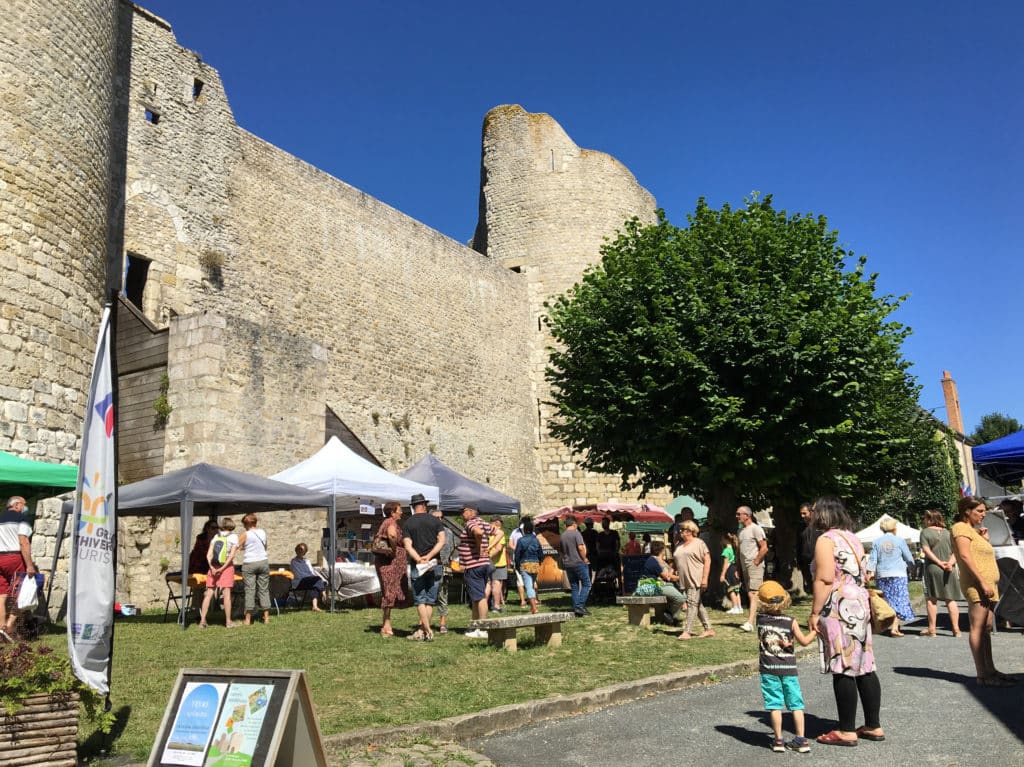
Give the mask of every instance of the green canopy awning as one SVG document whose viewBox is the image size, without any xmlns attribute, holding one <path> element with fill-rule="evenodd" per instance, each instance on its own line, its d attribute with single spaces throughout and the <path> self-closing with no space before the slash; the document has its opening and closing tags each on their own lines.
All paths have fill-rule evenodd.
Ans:
<svg viewBox="0 0 1024 767">
<path fill-rule="evenodd" d="M 665 507 L 665 511 L 670 514 L 673 518 L 685 507 L 691 508 L 694 512 L 694 516 L 695 520 L 703 520 L 707 518 L 708 514 L 708 507 L 701 503 L 691 496 L 683 495 L 675 498 Z"/>
<path fill-rule="evenodd" d="M 49 492 L 57 494 L 76 488 L 77 483 L 78 467 L 74 465 L 65 465 L 35 461 L 19 457 L 0 451 L 0 496 L 20 495 L 27 496 L 37 496 Z"/>
</svg>

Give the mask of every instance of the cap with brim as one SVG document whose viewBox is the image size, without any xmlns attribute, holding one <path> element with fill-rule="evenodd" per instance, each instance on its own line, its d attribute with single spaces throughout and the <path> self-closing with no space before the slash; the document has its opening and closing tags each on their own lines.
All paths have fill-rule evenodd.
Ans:
<svg viewBox="0 0 1024 767">
<path fill-rule="evenodd" d="M 787 599 L 788 593 L 784 587 L 779 583 L 775 581 L 766 581 L 760 587 L 757 594 L 759 601 L 766 604 L 781 604 Z"/>
</svg>

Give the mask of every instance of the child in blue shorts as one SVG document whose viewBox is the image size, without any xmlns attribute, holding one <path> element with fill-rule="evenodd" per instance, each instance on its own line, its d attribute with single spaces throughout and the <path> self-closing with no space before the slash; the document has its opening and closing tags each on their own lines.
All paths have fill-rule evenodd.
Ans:
<svg viewBox="0 0 1024 767">
<path fill-rule="evenodd" d="M 789 595 L 782 585 L 774 581 L 765 581 L 758 591 L 758 610 L 756 629 L 759 642 L 759 667 L 764 704 L 769 713 L 773 732 L 772 751 L 783 752 L 787 749 L 802 753 L 810 752 L 810 743 L 804 734 L 804 703 L 797 674 L 794 639 L 804 646 L 809 645 L 815 636 L 803 633 L 795 619 L 782 613 L 792 604 Z M 784 707 L 792 711 L 795 737 L 787 743 L 782 739 L 782 711 Z"/>
</svg>

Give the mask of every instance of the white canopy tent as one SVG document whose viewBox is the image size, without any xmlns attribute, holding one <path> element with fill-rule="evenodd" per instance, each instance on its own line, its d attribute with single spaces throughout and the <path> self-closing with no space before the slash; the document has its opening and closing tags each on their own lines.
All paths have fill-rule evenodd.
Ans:
<svg viewBox="0 0 1024 767">
<path fill-rule="evenodd" d="M 324 446 L 309 458 L 270 477 L 272 479 L 324 493 L 328 493 L 336 497 L 336 509 L 356 512 L 361 501 L 377 504 L 393 500 L 407 506 L 413 494 L 422 494 L 431 504 L 438 505 L 441 493 L 437 487 L 412 481 L 391 473 L 359 456 L 347 447 L 336 437 L 332 436 Z"/>
<path fill-rule="evenodd" d="M 328 560 L 332 567 L 337 560 L 337 510 L 357 511 L 361 503 L 371 503 L 375 506 L 391 500 L 407 506 L 413 494 L 422 494 L 430 504 L 439 505 L 441 491 L 436 487 L 415 482 L 393 474 L 359 456 L 333 435 L 322 448 L 307 459 L 270 477 L 276 480 L 330 495 L 332 502 L 328 510 L 328 524 L 330 530 Z M 334 611 L 334 593 L 332 589 L 331 610 Z"/>
<path fill-rule="evenodd" d="M 871 544 L 884 533 L 881 529 L 880 525 L 883 520 L 890 519 L 894 519 L 886 514 L 884 514 L 871 525 L 861 530 L 856 533 L 857 538 L 864 544 Z M 895 519 L 897 525 L 894 534 L 898 537 L 913 543 L 918 543 L 920 538 L 920 531 L 904 524 Z"/>
</svg>

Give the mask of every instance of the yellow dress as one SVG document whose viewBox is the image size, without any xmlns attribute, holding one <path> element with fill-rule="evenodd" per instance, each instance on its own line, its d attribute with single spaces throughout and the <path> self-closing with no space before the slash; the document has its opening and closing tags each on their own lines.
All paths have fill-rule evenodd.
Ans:
<svg viewBox="0 0 1024 767">
<path fill-rule="evenodd" d="M 950 530 L 954 546 L 954 554 L 958 562 L 961 591 L 969 603 L 997 602 L 999 598 L 998 587 L 999 573 L 993 548 L 972 526 L 965 522 L 956 522 Z M 975 568 L 979 574 L 993 586 L 995 593 L 991 599 L 986 599 L 973 575 L 963 565 L 956 546 L 956 540 L 959 536 L 970 539 L 970 552 Z"/>
</svg>

